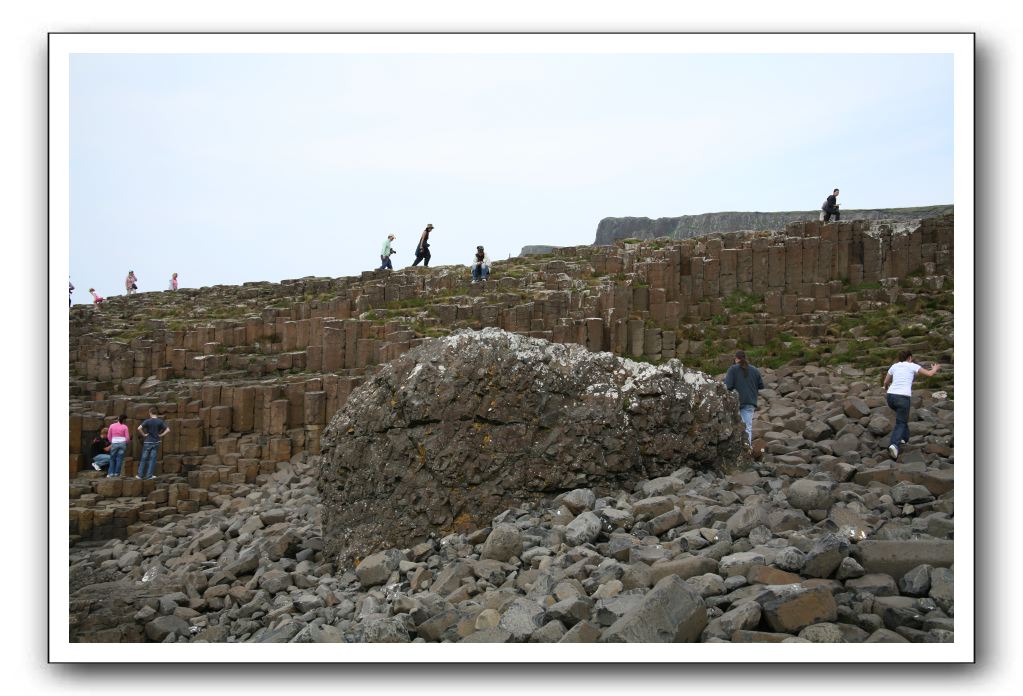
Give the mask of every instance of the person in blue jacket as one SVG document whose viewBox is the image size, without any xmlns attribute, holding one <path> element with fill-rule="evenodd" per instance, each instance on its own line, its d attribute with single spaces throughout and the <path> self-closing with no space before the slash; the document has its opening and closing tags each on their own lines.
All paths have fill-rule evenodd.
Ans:
<svg viewBox="0 0 1023 696">
<path fill-rule="evenodd" d="M 740 415 L 745 425 L 748 441 L 752 447 L 752 422 L 757 403 L 757 392 L 765 387 L 759 370 L 748 363 L 746 354 L 744 350 L 736 350 L 734 362 L 729 368 L 725 376 L 724 383 L 727 388 L 738 392 L 740 407 Z"/>
</svg>

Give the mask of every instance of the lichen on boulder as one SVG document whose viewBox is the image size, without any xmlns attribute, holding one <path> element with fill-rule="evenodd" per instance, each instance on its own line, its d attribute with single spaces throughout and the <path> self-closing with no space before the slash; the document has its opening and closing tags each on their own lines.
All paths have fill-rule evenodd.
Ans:
<svg viewBox="0 0 1023 696">
<path fill-rule="evenodd" d="M 584 486 L 605 492 L 668 474 L 684 466 L 727 473 L 750 464 L 735 400 L 719 382 L 674 360 L 656 366 L 589 351 L 579 345 L 563 345 L 489 328 L 426 341 L 390 363 L 352 392 L 343 409 L 336 414 L 323 434 L 318 487 L 322 496 L 325 550 L 345 564 L 387 546 L 409 546 L 433 534 L 488 525 L 492 517 L 509 507 Z"/>
</svg>

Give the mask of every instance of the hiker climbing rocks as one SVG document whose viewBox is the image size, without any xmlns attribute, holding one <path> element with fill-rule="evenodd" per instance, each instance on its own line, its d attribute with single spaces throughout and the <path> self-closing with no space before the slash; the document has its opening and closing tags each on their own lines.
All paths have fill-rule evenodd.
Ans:
<svg viewBox="0 0 1023 696">
<path fill-rule="evenodd" d="M 103 297 L 99 296 L 96 292 L 94 288 L 90 288 L 89 291 L 93 298 L 94 305 L 98 305 L 105 301 Z"/>
<path fill-rule="evenodd" d="M 393 269 L 392 263 L 390 259 L 390 256 L 397 252 L 393 249 L 392 250 L 391 244 L 395 238 L 395 235 L 389 234 L 382 247 L 380 255 L 381 261 L 381 265 L 377 270 Z"/>
<path fill-rule="evenodd" d="M 154 407 L 149 410 L 150 417 L 138 426 L 138 432 L 145 437 L 136 478 L 146 480 L 155 478 L 154 472 L 156 464 L 158 450 L 163 437 L 169 433 L 170 429 L 158 415 L 158 410 Z"/>
<path fill-rule="evenodd" d="M 489 256 L 485 253 L 483 246 L 477 246 L 471 266 L 472 272 L 472 283 L 482 282 L 486 282 L 489 276 L 490 270 L 489 266 L 490 264 Z"/>
<path fill-rule="evenodd" d="M 417 266 L 422 260 L 424 268 L 429 266 L 431 255 L 429 249 L 429 235 L 433 228 L 433 224 L 428 224 L 420 236 L 418 244 L 416 248 L 416 257 L 411 266 Z"/>
<path fill-rule="evenodd" d="M 734 362 L 729 368 L 725 375 L 724 384 L 728 389 L 737 391 L 740 405 L 739 412 L 744 423 L 749 443 L 752 447 L 752 422 L 757 403 L 757 392 L 764 387 L 762 377 L 758 369 L 749 364 L 744 350 L 736 350 Z"/>
<path fill-rule="evenodd" d="M 840 213 L 837 198 L 839 194 L 839 189 L 835 188 L 832 194 L 827 197 L 821 207 L 821 221 L 828 223 L 833 215 L 836 221 L 840 221 Z"/>
<path fill-rule="evenodd" d="M 889 368 L 884 379 L 883 386 L 887 389 L 886 398 L 887 404 L 895 413 L 895 425 L 891 435 L 888 450 L 892 460 L 899 456 L 899 446 L 908 442 L 910 435 L 908 425 L 912 392 L 912 383 L 917 373 L 930 377 L 939 371 L 940 365 L 935 362 L 929 370 L 914 362 L 911 350 L 902 350 L 898 355 L 899 361 Z"/>
</svg>

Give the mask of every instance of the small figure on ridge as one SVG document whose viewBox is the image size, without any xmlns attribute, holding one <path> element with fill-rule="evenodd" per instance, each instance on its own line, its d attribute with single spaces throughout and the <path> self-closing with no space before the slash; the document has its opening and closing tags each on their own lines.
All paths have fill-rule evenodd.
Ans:
<svg viewBox="0 0 1023 696">
<path fill-rule="evenodd" d="M 169 282 L 168 290 L 175 291 L 178 289 L 178 276 L 177 272 L 173 272 Z"/>
<path fill-rule="evenodd" d="M 90 288 L 89 291 L 93 298 L 94 305 L 98 305 L 105 301 L 103 297 L 99 296 L 96 292 L 94 288 Z"/>
<path fill-rule="evenodd" d="M 137 278 L 135 275 L 133 270 L 129 270 L 128 274 L 125 281 L 126 294 L 130 295 L 134 294 L 137 290 Z"/>
<path fill-rule="evenodd" d="M 821 220 L 826 223 L 829 222 L 833 214 L 836 221 L 840 221 L 840 213 L 837 198 L 839 194 L 839 189 L 835 188 L 832 194 L 828 196 L 822 205 L 821 210 Z"/>
<path fill-rule="evenodd" d="M 429 266 L 431 255 L 429 249 L 429 235 L 433 228 L 433 224 L 428 224 L 420 236 L 416 251 L 416 258 L 411 266 L 417 266 L 422 260 L 424 268 Z"/>
<path fill-rule="evenodd" d="M 382 247 L 380 255 L 381 261 L 381 265 L 378 270 L 390 269 L 393 270 L 393 268 L 390 256 L 397 252 L 393 249 L 392 250 L 391 244 L 395 238 L 395 235 L 389 234 Z"/>
<path fill-rule="evenodd" d="M 489 257 L 485 252 L 483 246 L 477 246 L 471 266 L 472 272 L 472 283 L 482 282 L 486 282 L 489 276 L 490 271 L 489 267 L 490 263 Z"/>
</svg>

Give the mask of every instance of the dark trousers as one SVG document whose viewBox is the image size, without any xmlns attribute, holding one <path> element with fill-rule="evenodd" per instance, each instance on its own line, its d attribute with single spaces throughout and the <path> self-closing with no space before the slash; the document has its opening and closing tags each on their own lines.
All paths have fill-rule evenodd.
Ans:
<svg viewBox="0 0 1023 696">
<path fill-rule="evenodd" d="M 428 248 L 423 248 L 421 249 L 417 249 L 416 253 L 416 257 L 412 265 L 413 266 L 417 266 L 423 260 L 423 267 L 428 267 L 431 256 L 431 254 Z"/>
<path fill-rule="evenodd" d="M 896 421 L 890 440 L 890 445 L 900 446 L 901 442 L 905 441 L 908 442 L 910 435 L 908 425 L 911 401 L 910 397 L 902 395 L 888 393 L 886 398 L 887 404 L 895 413 Z"/>
<path fill-rule="evenodd" d="M 835 220 L 838 221 L 840 220 L 840 210 L 835 210 L 833 211 L 824 211 L 824 221 L 825 223 L 829 222 L 832 216 L 834 216 Z"/>
</svg>

